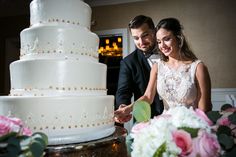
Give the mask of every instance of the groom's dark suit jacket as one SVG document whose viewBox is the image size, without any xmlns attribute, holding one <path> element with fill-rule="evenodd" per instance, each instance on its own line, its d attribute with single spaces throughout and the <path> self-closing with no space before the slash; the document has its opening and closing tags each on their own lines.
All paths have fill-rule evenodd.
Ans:
<svg viewBox="0 0 236 157">
<path fill-rule="evenodd" d="M 133 94 L 134 96 L 134 101 L 141 97 L 144 94 L 148 84 L 149 80 L 150 72 L 151 68 L 149 64 L 142 51 L 138 49 L 136 49 L 136 50 L 123 59 L 120 63 L 120 68 L 118 86 L 116 94 L 116 108 L 118 108 L 120 104 L 125 104 L 127 105 L 131 103 L 131 98 Z M 153 116 L 161 114 L 163 110 L 163 105 L 162 101 L 159 100 L 159 97 L 157 93 L 151 106 L 151 114 L 153 118 Z"/>
</svg>

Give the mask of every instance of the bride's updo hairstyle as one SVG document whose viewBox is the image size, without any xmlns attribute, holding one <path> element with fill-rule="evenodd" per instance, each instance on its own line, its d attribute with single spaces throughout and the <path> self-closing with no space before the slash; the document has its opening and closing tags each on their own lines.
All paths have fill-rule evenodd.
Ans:
<svg viewBox="0 0 236 157">
<path fill-rule="evenodd" d="M 197 60 L 197 58 L 190 48 L 183 33 L 183 27 L 180 23 L 178 19 L 174 18 L 164 18 L 166 19 L 162 19 L 157 25 L 156 28 L 156 32 L 160 29 L 162 28 L 172 32 L 173 34 L 176 38 L 179 44 L 180 51 L 179 51 L 181 60 L 182 59 L 188 59 L 193 61 Z M 168 61 L 168 57 L 166 56 L 162 53 L 160 53 L 161 59 L 165 61 Z"/>
</svg>

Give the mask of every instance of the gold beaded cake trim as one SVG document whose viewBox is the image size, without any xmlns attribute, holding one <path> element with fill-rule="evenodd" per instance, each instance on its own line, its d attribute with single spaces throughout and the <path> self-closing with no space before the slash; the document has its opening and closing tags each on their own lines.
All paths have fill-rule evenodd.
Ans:
<svg viewBox="0 0 236 157">
<path fill-rule="evenodd" d="M 109 125 L 110 123 L 114 123 L 114 119 L 113 121 L 112 119 L 107 121 L 95 123 L 89 124 L 74 124 L 76 125 L 70 124 L 66 126 L 40 126 L 36 125 L 38 126 L 34 126 L 30 129 L 35 130 L 49 130 L 47 129 L 57 130 L 74 129 L 85 128 L 98 127 L 102 125 Z"/>
<path fill-rule="evenodd" d="M 87 56 L 92 57 L 96 59 L 98 59 L 98 56 L 95 54 L 98 54 L 98 51 L 97 53 L 89 52 L 76 52 L 72 51 L 68 52 L 64 52 L 60 50 L 56 51 L 56 50 L 49 51 L 51 50 L 45 51 L 44 50 L 31 53 L 24 53 L 24 52 L 21 48 L 21 53 L 20 58 L 21 58 L 27 55 L 36 54 L 67 54 L 76 55 Z M 67 57 L 64 58 L 67 59 Z"/>
<path fill-rule="evenodd" d="M 102 91 L 107 92 L 107 89 L 105 88 L 88 87 L 84 86 L 78 87 L 59 87 L 49 86 L 49 88 L 25 88 L 21 90 L 26 91 L 32 92 L 33 95 L 36 96 L 44 96 L 44 94 L 40 93 L 42 94 L 39 94 L 33 93 L 33 91 L 45 90 L 49 90 L 64 91 L 68 91 L 66 92 L 71 91 Z M 23 96 L 23 94 L 19 94 L 15 93 L 16 94 L 8 94 L 11 96 Z M 9 93 L 13 93 L 14 90 L 17 90 L 15 88 L 11 88 L 11 92 Z"/>
<path fill-rule="evenodd" d="M 63 23 L 67 24 L 78 25 L 76 26 L 81 25 L 79 21 L 77 22 L 69 20 L 61 19 L 56 19 L 52 18 L 50 19 L 49 19 L 44 22 L 43 21 L 39 21 L 40 24 L 51 23 L 55 22 L 59 23 Z M 88 27 L 86 27 L 84 26 L 85 28 L 90 29 L 89 25 Z M 34 25 L 35 24 L 30 24 L 30 26 Z"/>
</svg>

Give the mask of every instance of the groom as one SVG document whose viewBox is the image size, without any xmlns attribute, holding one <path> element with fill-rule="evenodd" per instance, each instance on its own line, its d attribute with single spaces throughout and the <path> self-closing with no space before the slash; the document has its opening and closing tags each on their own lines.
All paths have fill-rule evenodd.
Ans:
<svg viewBox="0 0 236 157">
<path fill-rule="evenodd" d="M 131 99 L 134 95 L 134 101 L 141 97 L 144 94 L 148 84 L 151 67 L 153 63 L 159 56 L 157 53 L 156 45 L 155 28 L 154 24 L 151 18 L 143 15 L 139 15 L 134 18 L 129 24 L 129 29 L 134 41 L 136 48 L 137 49 L 123 59 L 120 64 L 120 70 L 119 75 L 118 86 L 116 94 L 116 108 L 119 108 L 115 112 L 115 121 L 119 123 L 124 123 L 129 121 L 133 116 L 129 113 L 124 113 L 123 108 L 127 105 L 131 104 Z M 163 110 L 163 104 L 160 100 L 157 92 L 154 101 L 151 106 L 151 117 L 161 114 Z"/>
</svg>

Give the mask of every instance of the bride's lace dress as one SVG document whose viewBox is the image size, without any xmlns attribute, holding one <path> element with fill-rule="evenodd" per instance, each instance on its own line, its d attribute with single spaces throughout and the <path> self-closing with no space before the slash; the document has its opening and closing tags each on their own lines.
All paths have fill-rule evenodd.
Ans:
<svg viewBox="0 0 236 157">
<path fill-rule="evenodd" d="M 197 89 L 195 80 L 196 66 L 202 61 L 198 60 L 197 60 L 189 64 L 184 64 L 180 66 L 176 69 L 168 67 L 168 66 L 164 61 L 160 60 L 158 62 L 157 89 L 157 90 L 160 96 L 163 99 L 164 103 L 164 107 L 166 111 L 169 107 L 173 107 L 179 105 L 184 105 L 188 107 L 193 106 L 193 108 L 197 108 L 196 107 Z"/>
</svg>

